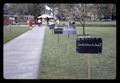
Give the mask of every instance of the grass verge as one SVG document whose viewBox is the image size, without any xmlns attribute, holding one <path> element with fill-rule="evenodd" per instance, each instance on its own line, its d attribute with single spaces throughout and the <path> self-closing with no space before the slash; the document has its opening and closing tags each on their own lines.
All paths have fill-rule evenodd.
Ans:
<svg viewBox="0 0 120 83">
<path fill-rule="evenodd" d="M 40 64 L 40 69 L 39 78 L 42 79 L 87 79 L 88 77 L 88 69 L 87 58 L 89 55 L 90 61 L 90 70 L 91 74 L 90 75 L 90 79 L 115 79 L 116 75 L 116 27 L 85 27 L 86 33 L 97 37 L 101 37 L 103 40 L 103 50 L 102 54 L 77 54 L 75 49 L 76 41 L 75 43 L 76 37 L 76 35 L 71 35 L 68 40 L 68 36 L 63 34 L 60 35 L 60 42 L 58 45 L 57 36 L 57 35 L 52 34 L 52 31 L 48 29 L 46 29 L 44 44 L 43 52 L 42 57 Z M 77 27 L 77 32 L 78 34 L 82 34 L 82 27 Z"/>
<path fill-rule="evenodd" d="M 5 26 L 3 27 L 4 33 L 3 32 L 4 36 L 3 34 L 4 37 L 4 44 L 16 37 L 29 30 L 30 29 L 26 26 L 14 25 L 7 25 L 9 26 Z"/>
</svg>

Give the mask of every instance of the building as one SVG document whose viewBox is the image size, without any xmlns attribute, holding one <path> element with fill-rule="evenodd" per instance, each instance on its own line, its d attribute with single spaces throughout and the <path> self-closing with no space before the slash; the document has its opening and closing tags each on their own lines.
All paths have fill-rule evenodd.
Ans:
<svg viewBox="0 0 120 83">
<path fill-rule="evenodd" d="M 13 24 L 15 24 L 21 22 L 27 22 L 28 19 L 30 19 L 34 20 L 34 16 L 30 15 L 20 15 L 8 14 L 4 14 L 4 25 Z"/>
</svg>

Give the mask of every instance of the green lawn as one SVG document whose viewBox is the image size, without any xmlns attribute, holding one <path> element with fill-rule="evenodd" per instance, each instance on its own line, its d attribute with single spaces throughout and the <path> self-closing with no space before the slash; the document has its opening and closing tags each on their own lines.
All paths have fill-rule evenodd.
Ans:
<svg viewBox="0 0 120 83">
<path fill-rule="evenodd" d="M 106 22 L 102 21 L 87 21 L 86 23 L 85 21 L 86 27 L 116 27 L 116 21 L 104 21 Z M 67 26 L 68 22 L 66 21 L 60 21 L 60 24 L 66 24 Z M 81 26 L 80 22 L 76 21 L 75 24 L 76 22 L 76 26 L 79 26 L 77 27 Z"/>
<path fill-rule="evenodd" d="M 76 45 L 75 39 L 76 41 L 76 35 L 71 35 L 69 39 L 68 40 L 68 36 L 63 34 L 61 35 L 60 36 L 60 42 L 59 45 L 57 39 L 58 37 L 59 36 L 52 34 L 52 30 L 46 29 L 46 31 L 45 35 L 43 51 L 41 59 L 40 66 L 39 78 L 42 79 L 87 79 L 88 77 L 88 66 L 87 62 L 89 57 L 90 63 L 89 62 L 90 68 L 90 79 L 115 79 L 116 77 L 116 27 L 86 27 L 86 34 L 89 34 L 93 36 L 100 37 L 103 39 L 103 50 L 102 54 L 77 54 L 75 49 Z M 82 34 L 82 27 L 77 27 L 77 32 L 78 34 Z M 68 42 L 69 40 L 69 44 Z"/>
<path fill-rule="evenodd" d="M 71 35 L 68 40 L 68 36 L 63 34 L 61 35 L 60 36 L 60 40 L 59 45 L 57 40 L 58 36 L 59 35 L 56 35 L 52 34 L 52 31 L 46 28 L 45 36 L 44 41 L 43 50 L 41 59 L 40 66 L 39 78 L 42 79 L 87 79 L 88 77 L 88 57 L 90 61 L 90 78 L 93 79 L 115 79 L 116 77 L 116 27 L 112 27 L 111 25 L 115 25 L 115 23 L 111 23 L 110 27 L 103 27 L 103 24 L 106 24 L 106 23 L 98 23 L 96 24 L 101 24 L 102 27 L 97 27 L 96 28 L 94 24 L 94 27 L 85 27 L 86 33 L 87 34 L 89 34 L 93 36 L 102 37 L 103 41 L 103 50 L 102 54 L 77 54 L 75 49 L 76 45 L 75 39 L 76 41 L 76 35 Z M 23 33 L 29 30 L 30 29 L 26 26 L 14 25 L 11 26 L 11 32 L 10 30 L 10 26 L 4 26 L 4 43 L 8 42 L 9 41 Z M 78 34 L 82 34 L 82 27 L 78 27 L 77 25 L 77 32 Z M 109 25 L 109 23 L 108 22 L 107 25 Z M 88 24 L 90 24 L 89 22 Z"/>
<path fill-rule="evenodd" d="M 30 29 L 26 26 L 16 25 L 12 25 L 10 26 L 5 26 L 3 27 L 4 31 L 4 36 L 3 34 L 4 38 L 4 43 L 6 43 L 16 37 L 25 32 L 29 30 Z"/>
</svg>

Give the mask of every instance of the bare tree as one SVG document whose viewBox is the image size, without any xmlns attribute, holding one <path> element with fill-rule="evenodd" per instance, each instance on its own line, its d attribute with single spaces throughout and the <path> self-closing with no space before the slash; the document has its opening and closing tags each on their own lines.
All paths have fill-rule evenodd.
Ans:
<svg viewBox="0 0 120 83">
<path fill-rule="evenodd" d="M 83 35 L 85 35 L 85 23 L 87 15 L 87 4 L 78 4 L 77 7 L 74 7 L 73 11 L 74 10 L 72 14 L 75 18 L 79 21 L 83 28 Z"/>
<path fill-rule="evenodd" d="M 75 18 L 79 21 L 83 28 L 83 35 L 85 35 L 85 24 L 87 13 L 87 4 L 60 4 L 59 8 L 59 12 L 63 12 L 66 17 L 68 17 L 69 20 L 74 20 Z"/>
</svg>

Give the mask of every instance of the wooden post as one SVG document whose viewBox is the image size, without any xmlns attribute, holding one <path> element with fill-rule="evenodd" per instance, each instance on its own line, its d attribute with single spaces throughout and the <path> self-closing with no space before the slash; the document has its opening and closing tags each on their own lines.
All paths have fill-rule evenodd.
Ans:
<svg viewBox="0 0 120 83">
<path fill-rule="evenodd" d="M 11 23 L 10 25 L 10 34 L 11 32 Z"/>
<path fill-rule="evenodd" d="M 90 65 L 91 67 L 90 62 L 90 55 L 87 55 L 87 59 L 88 69 L 88 79 L 92 78 L 91 77 L 91 69 Z"/>
<path fill-rule="evenodd" d="M 69 55 L 69 39 L 68 37 L 67 48 L 67 55 Z"/>
<path fill-rule="evenodd" d="M 85 35 L 85 27 L 83 23 L 83 35 Z"/>
<path fill-rule="evenodd" d="M 68 33 L 68 37 L 69 39 L 69 35 Z"/>
<path fill-rule="evenodd" d="M 52 36 L 54 31 L 52 28 Z"/>
<path fill-rule="evenodd" d="M 58 35 L 58 45 L 59 43 L 59 33 Z"/>
</svg>

